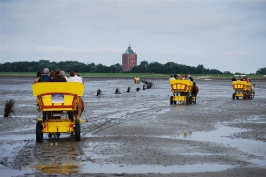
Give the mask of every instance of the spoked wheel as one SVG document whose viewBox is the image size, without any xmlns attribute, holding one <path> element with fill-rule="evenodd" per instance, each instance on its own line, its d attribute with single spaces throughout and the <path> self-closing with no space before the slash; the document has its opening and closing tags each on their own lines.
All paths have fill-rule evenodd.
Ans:
<svg viewBox="0 0 266 177">
<path fill-rule="evenodd" d="M 76 120 L 75 125 L 75 141 L 80 141 L 80 121 L 78 120 Z"/>
<path fill-rule="evenodd" d="M 36 142 L 42 142 L 43 137 L 42 128 L 42 124 L 39 120 L 36 124 Z"/>
<path fill-rule="evenodd" d="M 234 101 L 235 97 L 235 93 L 233 93 L 232 98 Z"/>
</svg>

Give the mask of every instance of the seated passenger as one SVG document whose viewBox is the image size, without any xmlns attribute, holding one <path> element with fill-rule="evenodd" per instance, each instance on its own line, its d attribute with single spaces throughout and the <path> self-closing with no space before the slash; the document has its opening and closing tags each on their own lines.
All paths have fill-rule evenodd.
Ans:
<svg viewBox="0 0 266 177">
<path fill-rule="evenodd" d="M 42 74 L 39 70 L 36 75 L 37 77 L 34 79 L 34 83 L 37 83 L 39 79 L 42 75 Z"/>
<path fill-rule="evenodd" d="M 170 80 L 174 80 L 175 79 L 173 75 L 170 75 L 169 81 Z"/>
<path fill-rule="evenodd" d="M 38 82 L 51 82 L 51 79 L 49 75 L 48 77 L 49 71 L 49 69 L 48 68 L 44 68 L 43 71 L 42 75 L 39 79 Z"/>
<path fill-rule="evenodd" d="M 82 77 L 76 76 L 74 71 L 71 71 L 70 73 L 70 77 L 67 78 L 67 82 L 78 82 L 83 83 L 82 79 L 80 78 Z"/>
<path fill-rule="evenodd" d="M 185 80 L 190 80 L 187 74 L 186 73 L 183 77 L 182 75 L 182 79 Z"/>
<path fill-rule="evenodd" d="M 65 77 L 61 75 L 61 71 L 60 68 L 57 68 L 55 71 L 55 76 L 53 78 L 52 82 L 67 82 L 66 78 Z"/>
<path fill-rule="evenodd" d="M 75 112 L 75 119 L 79 119 L 81 115 L 81 114 L 84 110 L 84 102 L 82 98 L 82 97 L 79 96 L 78 103 L 78 110 L 79 111 Z M 75 75 L 75 71 L 71 71 L 70 73 L 70 77 L 67 78 L 67 82 L 78 82 L 83 84 L 83 82 L 81 78 Z M 72 112 L 68 112 L 69 117 L 71 117 L 72 113 L 73 114 Z"/>
<path fill-rule="evenodd" d="M 84 84 L 84 80 L 78 73 L 78 71 L 74 70 L 75 77 L 77 77 L 81 78 L 83 84 Z"/>
</svg>

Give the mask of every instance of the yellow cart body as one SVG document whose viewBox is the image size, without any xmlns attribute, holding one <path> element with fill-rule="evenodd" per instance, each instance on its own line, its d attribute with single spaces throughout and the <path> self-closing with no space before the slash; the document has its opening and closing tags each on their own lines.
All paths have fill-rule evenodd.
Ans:
<svg viewBox="0 0 266 177">
<path fill-rule="evenodd" d="M 41 118 L 37 118 L 38 121 L 36 125 L 36 141 L 38 142 L 42 141 L 42 133 L 71 133 L 75 132 L 75 138 L 78 142 L 80 139 L 80 122 L 86 122 L 83 120 L 73 120 L 73 112 L 78 110 L 78 104 L 80 96 L 83 96 L 84 90 L 84 84 L 77 82 L 41 82 L 32 85 L 32 89 L 33 95 L 37 98 L 37 102 L 38 110 L 41 112 L 49 113 L 56 116 L 52 116 L 48 119 Z M 72 117 L 64 118 L 60 118 L 64 113 L 68 115 L 72 115 Z"/>
<path fill-rule="evenodd" d="M 232 81 L 232 84 L 234 92 L 232 97 L 233 99 L 241 97 L 244 99 L 250 99 L 254 98 L 254 89 L 251 82 L 243 81 Z"/>
<path fill-rule="evenodd" d="M 176 103 L 176 101 L 182 102 L 186 102 L 188 104 L 190 103 L 191 105 L 191 98 L 192 100 L 191 94 L 193 86 L 193 82 L 189 80 L 181 80 L 171 79 L 169 81 L 171 88 L 172 93 L 173 91 L 173 96 L 170 97 L 170 104 Z"/>
<path fill-rule="evenodd" d="M 135 77 L 134 79 L 134 83 L 137 84 L 141 83 L 140 82 L 140 78 L 139 77 Z"/>
</svg>

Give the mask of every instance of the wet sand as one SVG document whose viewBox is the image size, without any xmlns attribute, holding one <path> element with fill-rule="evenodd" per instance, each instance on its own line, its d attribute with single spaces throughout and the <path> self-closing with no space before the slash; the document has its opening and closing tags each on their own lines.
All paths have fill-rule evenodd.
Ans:
<svg viewBox="0 0 266 177">
<path fill-rule="evenodd" d="M 83 98 L 85 102 L 85 111 L 82 115 L 82 119 L 87 119 L 88 123 L 82 123 L 81 132 L 81 142 L 76 142 L 68 134 L 64 134 L 59 138 L 49 138 L 46 134 L 42 143 L 35 143 L 35 133 L 36 117 L 41 117 L 41 113 L 36 110 L 36 99 L 32 96 L 31 87 L 33 78 L 2 77 L 0 89 L 0 109 L 4 111 L 4 104 L 7 99 L 15 99 L 16 114 L 9 118 L 0 117 L 0 173 L 6 176 L 101 176 L 185 176 L 207 177 L 212 176 L 264 176 L 266 171 L 266 82 L 262 80 L 253 81 L 256 85 L 255 99 L 249 100 L 232 100 L 233 89 L 229 80 L 207 80 L 201 79 L 195 80 L 200 90 L 197 99 L 197 104 L 187 105 L 181 103 L 170 105 L 171 90 L 167 80 L 149 80 L 154 83 L 151 89 L 142 90 L 143 83 L 135 85 L 132 79 L 96 79 L 85 78 L 85 92 Z M 102 89 L 102 95 L 96 96 L 97 89 Z M 114 94 L 117 87 L 122 94 Z M 140 91 L 136 92 L 136 87 L 141 87 Z M 132 88 L 130 92 L 126 92 L 128 87 Z"/>
</svg>

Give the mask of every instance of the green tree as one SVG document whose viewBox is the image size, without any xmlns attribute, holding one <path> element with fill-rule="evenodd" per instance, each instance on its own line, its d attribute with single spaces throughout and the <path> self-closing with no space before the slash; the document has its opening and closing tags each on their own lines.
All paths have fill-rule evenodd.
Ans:
<svg viewBox="0 0 266 177">
<path fill-rule="evenodd" d="M 144 60 L 145 61 L 141 61 L 140 63 L 140 67 L 141 66 L 145 68 L 147 68 L 149 64 L 148 62 Z"/>
<path fill-rule="evenodd" d="M 261 68 L 255 72 L 257 73 L 255 74 L 266 74 L 266 67 L 265 68 Z"/>
</svg>

